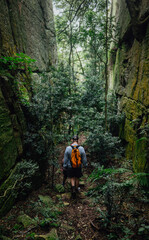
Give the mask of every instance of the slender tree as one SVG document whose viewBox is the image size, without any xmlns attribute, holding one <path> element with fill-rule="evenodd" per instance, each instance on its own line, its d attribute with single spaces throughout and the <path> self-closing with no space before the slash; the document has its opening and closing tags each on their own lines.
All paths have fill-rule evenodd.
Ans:
<svg viewBox="0 0 149 240">
<path fill-rule="evenodd" d="M 105 52 L 106 56 L 104 57 L 106 57 L 105 64 L 105 129 L 107 132 L 107 103 L 108 87 L 108 0 L 106 0 L 106 25 L 105 29 L 106 27 L 105 32 Z"/>
</svg>

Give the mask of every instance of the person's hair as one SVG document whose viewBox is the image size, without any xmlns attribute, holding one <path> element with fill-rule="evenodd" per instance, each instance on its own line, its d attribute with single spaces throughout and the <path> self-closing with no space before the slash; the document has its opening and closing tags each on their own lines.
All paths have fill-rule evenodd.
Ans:
<svg viewBox="0 0 149 240">
<path fill-rule="evenodd" d="M 76 135 L 75 136 L 74 135 L 72 139 L 74 140 L 72 141 L 78 141 L 78 136 Z"/>
</svg>

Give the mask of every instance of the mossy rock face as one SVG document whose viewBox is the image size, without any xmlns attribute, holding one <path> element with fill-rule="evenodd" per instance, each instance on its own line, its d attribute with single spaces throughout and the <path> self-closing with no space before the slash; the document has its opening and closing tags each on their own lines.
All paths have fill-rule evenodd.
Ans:
<svg viewBox="0 0 149 240">
<path fill-rule="evenodd" d="M 148 167 L 145 163 L 147 160 L 147 155 L 145 149 L 145 142 L 141 141 L 137 143 L 139 129 L 149 123 L 148 117 L 149 95 L 149 77 L 149 53 L 148 49 L 149 43 L 149 23 L 147 22 L 144 30 L 142 33 L 142 25 L 138 26 L 137 32 L 135 32 L 134 26 L 130 26 L 131 18 L 125 1 L 116 0 L 112 2 L 111 14 L 116 20 L 116 25 L 119 29 L 119 38 L 121 43 L 119 48 L 116 46 L 114 42 L 111 45 L 111 50 L 114 49 L 116 57 L 114 60 L 109 62 L 109 75 L 110 81 L 109 86 L 110 90 L 114 90 L 118 97 L 118 101 L 119 111 L 125 114 L 126 118 L 124 126 L 120 126 L 120 137 L 125 141 L 126 145 L 126 159 L 133 159 L 133 165 L 135 171 L 147 171 Z M 140 18 L 147 14 L 148 10 L 147 0 L 143 1 L 140 1 L 140 5 L 138 6 L 137 13 Z M 140 120 L 135 125 L 131 123 L 137 120 Z"/>
<path fill-rule="evenodd" d="M 41 3 L 34 4 L 34 1 L 26 0 L 24 5 L 23 1 L 18 8 L 18 1 L 10 1 L 9 4 L 5 1 L 1 1 L 0 5 L 1 9 L 0 20 L 1 31 L 0 44 L 0 56 L 14 56 L 18 51 L 24 53 L 32 58 L 37 60 L 36 65 L 40 72 L 47 72 L 48 76 L 49 67 L 52 63 L 56 63 L 56 39 L 51 34 L 51 29 L 54 33 L 53 9 L 52 0 L 46 1 L 41 1 Z M 26 122 L 29 121 L 25 117 L 22 106 L 20 103 L 20 96 L 28 102 L 32 94 L 29 82 L 32 79 L 28 72 L 24 73 L 21 69 L 9 72 L 3 68 L 0 73 L 0 146 L 0 196 L 3 196 L 5 189 L 13 184 L 9 184 L 7 180 L 18 161 L 21 161 L 23 150 L 23 136 L 26 130 Z M 0 198 L 0 214 L 1 216 L 7 212 L 11 207 L 14 201 L 10 195 L 10 191 L 8 191 L 5 197 Z M 33 32 L 33 39 L 30 38 L 30 28 Z M 36 75 L 40 82 L 40 77 L 37 73 Z M 36 11 L 36 16 L 31 12 Z M 43 21 L 46 24 L 43 26 Z M 2 191 L 1 189 L 2 184 Z"/>
<path fill-rule="evenodd" d="M 29 226 L 37 226 L 37 221 L 29 217 L 28 215 L 24 214 L 19 216 L 18 215 L 17 222 L 22 224 L 25 228 Z"/>
<path fill-rule="evenodd" d="M 15 184 L 15 180 L 14 176 L 16 172 L 17 168 L 17 165 L 11 172 L 10 176 L 7 178 L 5 182 L 3 182 L 3 183 L 0 187 L 0 216 L 2 216 L 6 214 L 11 208 L 13 205 L 15 201 L 15 197 L 12 194 L 12 188 L 13 188 Z M 15 195 L 15 192 L 14 193 Z"/>
<path fill-rule="evenodd" d="M 10 172 L 10 168 L 11 169 L 15 166 L 16 160 L 20 157 L 23 152 L 23 144 L 22 139 L 23 133 L 26 129 L 26 127 L 25 118 L 20 104 L 17 100 L 17 95 L 14 89 L 14 84 L 12 80 L 6 77 L 1 77 L 0 81 L 0 126 L 1 130 L 0 139 L 0 180 L 5 179 L 9 176 Z"/>
<path fill-rule="evenodd" d="M 141 138 L 136 141 L 135 148 L 135 152 L 134 161 L 133 165 L 136 172 L 144 172 L 148 169 L 149 171 L 149 166 L 147 162 L 148 153 L 147 152 L 148 141 L 147 140 L 145 137 L 143 137 Z"/>
<path fill-rule="evenodd" d="M 0 162 L 0 180 L 5 176 L 7 175 L 9 170 L 14 164 L 16 160 L 18 154 L 15 140 L 13 132 L 12 124 L 9 110 L 6 104 L 5 100 L 1 91 L 0 92 L 0 125 L 1 129 L 0 140 L 0 157 L 1 161 Z"/>
<path fill-rule="evenodd" d="M 8 6 L 5 1 L 1 1 L 1 38 L 4 40 L 1 43 L 0 54 L 12 55 L 18 48 L 20 52 L 24 52 L 28 55 L 34 57 L 32 58 L 37 59 L 37 64 L 36 64 L 40 71 L 47 71 L 49 65 L 56 62 L 56 46 L 55 37 L 50 33 L 55 31 L 54 26 L 52 1 L 43 1 L 41 6 L 39 2 L 36 5 L 34 1 L 26 0 L 26 4 L 23 6 L 23 2 L 19 9 L 17 1 L 11 1 Z M 30 37 L 30 31 L 32 28 L 32 40 Z M 43 24 L 44 20 L 46 21 L 44 27 Z M 35 11 L 36 15 L 33 14 L 33 11 Z"/>
</svg>

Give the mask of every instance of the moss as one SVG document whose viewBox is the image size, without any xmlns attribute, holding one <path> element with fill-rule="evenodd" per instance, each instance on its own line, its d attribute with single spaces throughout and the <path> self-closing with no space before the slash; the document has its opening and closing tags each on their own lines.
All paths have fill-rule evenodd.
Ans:
<svg viewBox="0 0 149 240">
<path fill-rule="evenodd" d="M 130 121 L 130 120 L 126 118 L 125 125 L 124 130 L 125 128 L 124 135 L 125 140 L 131 144 L 133 144 L 136 139 L 136 132 L 134 131 L 132 121 Z"/>
<path fill-rule="evenodd" d="M 18 215 L 17 222 L 22 224 L 25 228 L 31 226 L 32 225 L 33 226 L 37 226 L 37 221 L 29 217 L 28 215 L 24 214 L 19 216 Z"/>
<path fill-rule="evenodd" d="M 149 53 L 148 49 L 149 43 L 149 23 L 147 26 L 146 32 L 143 33 L 142 38 L 142 42 L 137 41 L 133 35 L 132 30 L 130 26 L 130 16 L 128 10 L 124 1 L 116 5 L 118 1 L 116 0 L 115 3 L 111 3 L 116 7 L 116 11 L 112 9 L 113 13 L 116 13 L 116 27 L 118 28 L 120 41 L 116 54 L 116 59 L 109 59 L 109 63 L 113 64 L 114 68 L 112 69 L 113 66 L 109 66 L 110 71 L 110 81 L 113 81 L 108 85 L 113 87 L 118 96 L 119 102 L 119 110 L 125 113 L 126 119 L 125 124 L 120 127 L 120 131 L 119 136 L 123 139 L 128 143 L 126 147 L 126 155 L 127 159 L 133 159 L 133 166 L 135 171 L 146 171 L 146 162 L 148 158 L 147 149 L 147 141 L 143 138 L 138 139 L 138 135 L 141 127 L 145 126 L 149 121 L 148 117 L 149 95 L 149 82 L 148 78 L 149 70 Z M 113 44 L 111 44 L 111 48 L 113 48 Z M 139 9 L 141 13 L 141 8 Z"/>
<path fill-rule="evenodd" d="M 15 164 L 17 157 L 22 154 L 23 150 L 22 141 L 22 135 L 26 128 L 25 121 L 25 119 L 21 108 L 18 102 L 14 101 L 14 94 L 12 88 L 12 83 L 10 79 L 6 78 L 4 79 L 3 80 L 3 93 L 0 88 L 0 125 L 1 129 L 0 142 L 0 160 L 1 158 L 0 165 L 0 180 L 4 178 L 6 178 L 9 173 L 9 171 Z"/>
<path fill-rule="evenodd" d="M 113 80 L 114 84 L 111 85 L 116 86 L 119 84 L 120 69 L 120 49 L 119 49 L 116 54 L 116 58 L 113 72 Z"/>
<path fill-rule="evenodd" d="M 53 205 L 53 200 L 50 198 L 52 197 L 40 195 L 38 196 L 41 202 L 50 207 Z"/>
<path fill-rule="evenodd" d="M 149 167 L 147 161 L 147 154 L 148 156 L 147 150 L 148 142 L 147 138 L 143 137 L 141 138 L 137 140 L 136 139 L 134 152 L 135 156 L 134 154 L 134 160 L 133 165 L 135 172 L 146 172 Z"/>
<path fill-rule="evenodd" d="M 11 189 L 14 185 L 15 184 L 15 180 L 14 177 L 13 177 L 16 171 L 17 167 L 15 167 L 11 172 L 10 176 L 7 179 L 0 187 L 0 216 L 2 216 L 6 214 L 11 208 L 13 205 L 15 201 L 15 197 L 12 195 L 12 191 Z M 5 197 L 4 195 L 5 192 Z"/>
<path fill-rule="evenodd" d="M 15 201 L 15 199 L 11 194 L 5 201 L 3 205 L 1 205 L 0 212 L 0 217 L 3 217 L 12 207 Z"/>
<path fill-rule="evenodd" d="M 56 229 L 52 229 L 49 234 L 46 235 L 46 240 L 59 240 L 58 236 L 57 231 Z"/>
<path fill-rule="evenodd" d="M 5 102 L 5 100 L 1 91 L 0 89 L 0 119 L 1 133 L 5 132 L 9 129 L 10 129 L 11 124 L 11 120 L 9 115 L 9 111 Z"/>
<path fill-rule="evenodd" d="M 14 165 L 17 157 L 18 155 L 17 149 L 16 147 L 16 143 L 14 137 L 11 138 L 9 142 L 6 135 L 4 136 L 6 137 L 1 140 L 6 143 L 5 144 L 6 145 L 4 145 L 2 150 L 0 152 L 0 157 L 1 161 L 0 166 L 0 179 L 2 179 L 8 175 L 10 170 Z M 5 141 L 6 139 L 6 142 Z"/>
<path fill-rule="evenodd" d="M 35 238 L 37 240 L 59 240 L 57 232 L 58 231 L 54 228 L 52 229 L 51 230 L 48 234 L 44 235 L 36 235 Z"/>
</svg>

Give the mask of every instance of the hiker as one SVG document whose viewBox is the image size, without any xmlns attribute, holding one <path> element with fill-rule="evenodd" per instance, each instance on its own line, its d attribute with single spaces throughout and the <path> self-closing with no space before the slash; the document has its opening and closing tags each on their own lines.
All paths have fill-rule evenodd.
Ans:
<svg viewBox="0 0 149 240">
<path fill-rule="evenodd" d="M 66 148 L 64 156 L 64 161 L 63 168 L 66 169 L 67 169 L 67 177 L 70 178 L 72 193 L 72 198 L 75 199 L 76 197 L 76 193 L 78 193 L 79 181 L 79 179 L 82 175 L 82 165 L 87 166 L 87 161 L 85 151 L 83 147 L 78 145 L 78 136 L 74 136 L 72 139 L 73 141 L 71 145 Z"/>
</svg>

